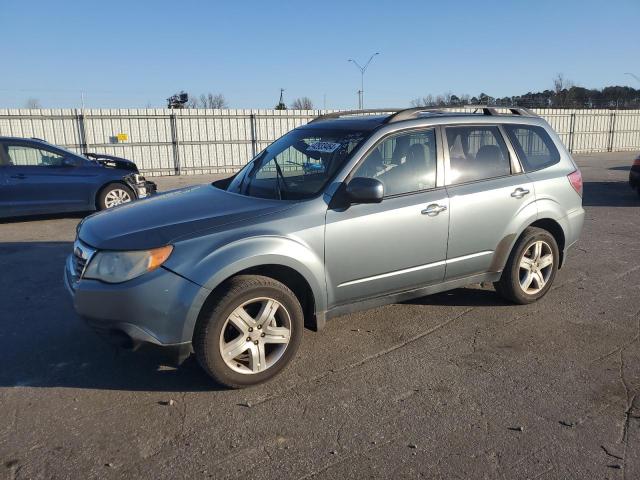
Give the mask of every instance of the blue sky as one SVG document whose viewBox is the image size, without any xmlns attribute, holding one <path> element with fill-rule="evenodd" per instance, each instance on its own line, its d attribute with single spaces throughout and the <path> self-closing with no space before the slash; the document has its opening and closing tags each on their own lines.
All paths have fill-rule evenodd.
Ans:
<svg viewBox="0 0 640 480">
<path fill-rule="evenodd" d="M 306 94 L 321 109 L 326 95 L 327 108 L 355 107 L 361 74 L 347 60 L 350 56 L 363 63 L 375 50 L 380 52 L 365 75 L 365 103 L 367 107 L 407 106 L 413 97 L 446 92 L 506 96 L 549 88 L 557 72 L 583 87 L 598 88 L 607 85 L 640 85 L 624 72 L 640 73 L 640 1 L 462 1 L 281 1 L 133 1 L 54 1 L 0 0 L 0 43 L 3 47 L 3 72 L 0 76 L 0 107 L 22 107 L 30 96 L 47 108 L 80 106 L 80 92 L 85 91 L 87 107 L 161 107 L 169 95 L 178 91 L 222 93 L 234 108 L 273 108 L 281 87 L 285 88 L 285 102 Z"/>
</svg>

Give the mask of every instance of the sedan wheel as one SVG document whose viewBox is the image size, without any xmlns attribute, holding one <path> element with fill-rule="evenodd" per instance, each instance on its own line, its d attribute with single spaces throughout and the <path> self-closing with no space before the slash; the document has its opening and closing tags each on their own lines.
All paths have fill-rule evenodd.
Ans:
<svg viewBox="0 0 640 480">
<path fill-rule="evenodd" d="M 111 208 L 118 205 L 125 203 L 131 202 L 132 199 L 129 193 L 123 189 L 116 188 L 109 191 L 105 196 L 104 202 L 106 208 Z"/>
</svg>

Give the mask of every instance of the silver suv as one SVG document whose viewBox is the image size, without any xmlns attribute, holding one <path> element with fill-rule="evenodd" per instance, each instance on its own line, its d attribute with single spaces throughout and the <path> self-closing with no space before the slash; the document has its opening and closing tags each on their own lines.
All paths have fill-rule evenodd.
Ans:
<svg viewBox="0 0 640 480">
<path fill-rule="evenodd" d="M 182 358 L 193 350 L 203 368 L 217 381 L 232 388 L 264 382 L 282 370 L 293 358 L 301 341 L 304 325 L 319 331 L 331 317 L 480 282 L 493 282 L 498 293 L 509 301 L 525 305 L 546 295 L 570 247 L 577 239 L 584 223 L 581 173 L 556 134 L 544 120 L 526 110 L 513 108 L 503 115 L 487 107 L 464 113 L 412 109 L 383 114 L 367 111 L 326 115 L 292 131 L 270 145 L 231 178 L 210 184 L 186 188 L 89 216 L 80 224 L 73 254 L 68 257 L 65 279 L 77 311 L 91 326 L 130 347 L 145 343 L 175 348 Z"/>
</svg>

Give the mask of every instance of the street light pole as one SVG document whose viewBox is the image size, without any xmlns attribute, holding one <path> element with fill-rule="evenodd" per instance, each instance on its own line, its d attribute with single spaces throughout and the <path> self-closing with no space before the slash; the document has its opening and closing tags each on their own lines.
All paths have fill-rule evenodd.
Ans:
<svg viewBox="0 0 640 480">
<path fill-rule="evenodd" d="M 640 82 L 640 78 L 636 75 L 632 73 L 628 72 L 626 72 L 625 75 L 628 75 L 634 78 L 636 81 Z"/>
<path fill-rule="evenodd" d="M 369 65 L 375 56 L 379 55 L 379 52 L 375 52 L 377 53 L 372 54 L 368 61 L 366 62 L 364 66 L 361 66 L 356 60 L 352 59 L 347 60 L 352 63 L 360 70 L 361 74 L 361 88 L 359 92 L 359 108 L 361 111 L 364 107 L 364 75 Z"/>
</svg>

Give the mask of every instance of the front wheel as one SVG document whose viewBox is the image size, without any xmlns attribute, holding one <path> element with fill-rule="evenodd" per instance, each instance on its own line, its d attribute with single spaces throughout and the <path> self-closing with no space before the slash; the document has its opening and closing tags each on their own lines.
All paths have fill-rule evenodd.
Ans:
<svg viewBox="0 0 640 480">
<path fill-rule="evenodd" d="M 506 299 L 519 304 L 526 304 L 534 302 L 544 296 L 549 290 L 556 275 L 559 264 L 559 250 L 555 238 L 546 230 L 534 227 L 529 227 L 523 233 L 515 245 L 508 260 L 500 280 L 494 284 L 497 292 Z"/>
<path fill-rule="evenodd" d="M 261 383 L 272 378 L 284 369 L 295 355 L 301 341 L 304 322 L 302 309 L 298 300 L 291 290 L 281 283 L 268 277 L 253 275 L 239 275 L 228 280 L 208 302 L 200 317 L 194 334 L 193 345 L 198 361 L 205 371 L 219 383 L 232 388 L 240 388 Z"/>
<path fill-rule="evenodd" d="M 122 204 L 131 202 L 134 198 L 134 194 L 132 190 L 125 185 L 118 183 L 113 183 L 108 185 L 102 190 L 98 196 L 97 203 L 99 210 L 108 209 Z"/>
</svg>

